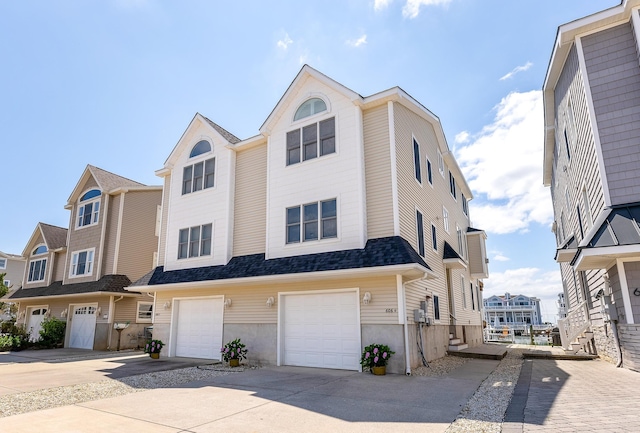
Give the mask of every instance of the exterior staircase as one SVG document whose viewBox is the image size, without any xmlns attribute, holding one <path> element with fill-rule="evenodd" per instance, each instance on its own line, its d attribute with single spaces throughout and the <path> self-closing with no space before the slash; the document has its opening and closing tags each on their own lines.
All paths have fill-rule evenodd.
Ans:
<svg viewBox="0 0 640 433">
<path fill-rule="evenodd" d="M 582 350 L 586 353 L 592 354 L 592 345 L 590 345 L 594 335 L 590 330 L 589 312 L 586 301 L 584 301 L 569 311 L 566 318 L 559 320 L 558 325 L 562 346 L 566 352 L 570 352 L 575 354 Z"/>
<path fill-rule="evenodd" d="M 450 333 L 449 336 L 449 340 L 448 351 L 451 352 L 455 352 L 466 349 L 468 348 L 468 344 L 462 342 L 460 338 L 455 338 L 454 334 Z"/>
</svg>

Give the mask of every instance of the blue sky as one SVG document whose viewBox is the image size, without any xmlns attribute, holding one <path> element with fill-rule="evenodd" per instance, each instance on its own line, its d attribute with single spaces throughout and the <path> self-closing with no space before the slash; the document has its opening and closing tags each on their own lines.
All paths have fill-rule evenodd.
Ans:
<svg viewBox="0 0 640 433">
<path fill-rule="evenodd" d="M 69 215 L 63 207 L 88 163 L 146 184 L 160 184 L 153 171 L 158 170 L 197 111 L 244 139 L 254 135 L 304 63 L 308 64 L 364 96 L 398 85 L 440 117 L 448 141 L 476 197 L 469 203 L 473 226 L 487 230 L 491 277 L 485 281 L 485 296 L 509 291 L 542 297 L 545 320 L 555 320 L 555 299 L 562 288 L 558 268 L 553 259 L 555 243 L 550 228 L 552 213 L 549 190 L 542 187 L 542 158 L 543 136 L 541 89 L 559 25 L 619 4 L 619 0 L 490 0 L 405 0 L 243 1 L 76 0 L 0 2 L 0 156 L 3 168 L 3 202 L 5 211 L 0 216 L 0 250 L 19 255 L 39 221 L 67 228 Z"/>
</svg>

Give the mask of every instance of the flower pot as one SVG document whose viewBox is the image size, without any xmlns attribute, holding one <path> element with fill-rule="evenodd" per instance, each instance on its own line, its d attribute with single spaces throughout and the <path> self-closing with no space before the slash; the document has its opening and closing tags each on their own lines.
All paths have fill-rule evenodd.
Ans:
<svg viewBox="0 0 640 433">
<path fill-rule="evenodd" d="M 237 358 L 233 358 L 229 360 L 229 366 L 232 367 L 238 367 L 239 365 L 239 359 Z"/>
<path fill-rule="evenodd" d="M 372 373 L 375 375 L 386 375 L 386 366 L 375 366 L 371 368 Z"/>
<path fill-rule="evenodd" d="M 159 355 L 161 354 L 158 353 L 151 353 L 149 354 L 152 359 L 159 359 Z"/>
</svg>

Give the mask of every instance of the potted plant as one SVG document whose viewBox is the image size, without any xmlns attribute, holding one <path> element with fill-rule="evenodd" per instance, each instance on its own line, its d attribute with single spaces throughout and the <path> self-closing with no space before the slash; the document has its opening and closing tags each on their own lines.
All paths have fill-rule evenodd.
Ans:
<svg viewBox="0 0 640 433">
<path fill-rule="evenodd" d="M 379 344 L 371 344 L 363 349 L 360 363 L 364 370 L 370 370 L 375 375 L 386 375 L 386 365 L 390 358 L 395 352 L 391 350 L 387 345 Z"/>
<path fill-rule="evenodd" d="M 246 359 L 246 355 L 248 351 L 245 345 L 241 342 L 240 338 L 238 338 L 225 344 L 221 349 L 222 357 L 224 361 L 229 362 L 230 367 L 238 367 L 241 359 Z"/>
<path fill-rule="evenodd" d="M 155 339 L 153 340 L 148 340 L 145 346 L 144 352 L 149 354 L 152 359 L 158 359 L 162 348 L 165 344 L 160 340 Z"/>
</svg>

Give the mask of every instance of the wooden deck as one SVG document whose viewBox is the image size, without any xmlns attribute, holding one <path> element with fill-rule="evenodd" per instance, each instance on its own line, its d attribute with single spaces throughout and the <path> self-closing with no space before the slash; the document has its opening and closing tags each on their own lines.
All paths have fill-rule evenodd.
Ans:
<svg viewBox="0 0 640 433">
<path fill-rule="evenodd" d="M 501 360 L 506 356 L 509 345 L 497 343 L 486 343 L 479 346 L 469 348 L 457 351 L 450 351 L 447 353 L 451 356 L 465 357 L 469 358 Z"/>
</svg>

